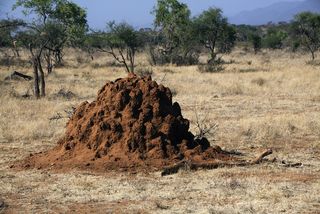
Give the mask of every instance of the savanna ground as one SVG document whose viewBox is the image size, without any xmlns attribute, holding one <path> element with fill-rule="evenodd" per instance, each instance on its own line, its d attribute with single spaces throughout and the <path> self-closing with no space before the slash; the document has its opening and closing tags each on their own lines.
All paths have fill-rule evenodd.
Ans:
<svg viewBox="0 0 320 214">
<path fill-rule="evenodd" d="M 214 135 L 209 136 L 212 144 L 216 144 L 227 150 L 236 150 L 250 157 L 267 148 L 273 148 L 274 154 L 269 158 L 302 163 L 302 167 L 285 167 L 277 163 L 264 163 L 256 166 L 195 171 L 197 172 L 183 171 L 173 175 L 161 177 L 160 172 L 147 174 L 131 174 L 111 172 L 100 174 L 74 171 L 66 173 L 59 173 L 43 170 L 16 171 L 10 168 L 11 163 L 30 154 L 52 148 L 63 133 L 67 118 L 67 112 L 85 100 L 93 101 L 99 88 L 108 80 L 112 80 L 126 75 L 123 68 L 115 66 L 111 58 L 97 54 L 92 62 L 85 54 L 72 50 L 65 56 L 66 67 L 56 69 L 54 73 L 47 77 L 47 97 L 39 100 L 20 97 L 28 93 L 32 94 L 31 82 L 21 81 L 1 81 L 13 70 L 24 71 L 31 75 L 31 68 L 22 66 L 0 67 L 0 199 L 7 205 L 0 208 L 3 213 L 67 213 L 71 212 L 102 213 L 320 213 L 320 66 L 308 64 L 309 56 L 281 51 L 265 52 L 255 55 L 236 50 L 224 60 L 233 62 L 225 66 L 225 71 L 218 73 L 200 73 L 197 66 L 180 67 L 170 66 L 149 66 L 145 55 L 138 55 L 138 70 L 152 70 L 154 79 L 171 88 L 175 95 L 174 100 L 180 103 L 185 117 L 191 120 L 192 131 L 196 132 L 196 115 L 206 123 L 215 123 L 219 125 Z"/>
</svg>

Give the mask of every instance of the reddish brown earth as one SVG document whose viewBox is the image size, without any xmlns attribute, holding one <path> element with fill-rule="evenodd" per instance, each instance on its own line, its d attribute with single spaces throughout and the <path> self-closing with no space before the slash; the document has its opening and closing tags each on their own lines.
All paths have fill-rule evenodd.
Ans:
<svg viewBox="0 0 320 214">
<path fill-rule="evenodd" d="M 104 170 L 134 170 L 138 169 L 156 170 L 183 160 L 189 160 L 200 163 L 232 159 L 224 154 L 219 147 L 211 147 L 207 139 L 195 139 L 194 135 L 189 131 L 189 121 L 182 116 L 180 107 L 178 103 L 172 103 L 172 95 L 170 89 L 158 84 L 149 77 L 128 76 L 130 77 L 118 79 L 113 82 L 107 82 L 99 92 L 96 100 L 91 103 L 85 102 L 78 107 L 67 124 L 65 134 L 59 141 L 56 147 L 46 152 L 32 155 L 18 165 L 28 168 L 41 168 L 70 169 L 74 168 Z"/>
</svg>

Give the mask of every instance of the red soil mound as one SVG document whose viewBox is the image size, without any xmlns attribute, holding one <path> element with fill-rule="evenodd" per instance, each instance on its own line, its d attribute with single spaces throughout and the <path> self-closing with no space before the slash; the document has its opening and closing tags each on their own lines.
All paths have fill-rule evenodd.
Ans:
<svg viewBox="0 0 320 214">
<path fill-rule="evenodd" d="M 159 85 L 149 77 L 140 78 L 135 76 L 119 79 L 112 82 L 107 82 L 103 88 L 99 91 L 97 99 L 91 103 L 85 102 L 79 106 L 67 124 L 65 136 L 59 141 L 57 146 L 50 151 L 30 156 L 24 163 L 24 167 L 49 168 L 89 168 L 106 170 L 107 169 L 122 169 L 139 168 L 156 169 L 173 164 L 181 160 L 191 160 L 195 162 L 210 161 L 219 159 L 227 160 L 228 156 L 223 155 L 219 148 L 211 148 L 207 139 L 195 139 L 194 135 L 189 132 L 189 121 L 182 116 L 180 107 L 178 103 L 172 103 L 172 95 L 170 90 L 162 85 Z"/>
</svg>

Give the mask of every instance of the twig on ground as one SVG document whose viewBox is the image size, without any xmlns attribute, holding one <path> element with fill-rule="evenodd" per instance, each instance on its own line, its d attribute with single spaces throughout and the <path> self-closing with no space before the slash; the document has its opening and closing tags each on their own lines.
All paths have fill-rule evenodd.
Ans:
<svg viewBox="0 0 320 214">
<path fill-rule="evenodd" d="M 33 79 L 34 78 L 28 75 L 26 75 L 20 72 L 14 71 L 12 73 L 5 78 L 5 80 L 19 79 L 23 79 L 27 81 L 29 81 Z"/>
<path fill-rule="evenodd" d="M 272 154 L 273 153 L 272 149 L 269 149 L 265 151 L 261 154 L 254 160 L 251 162 L 254 164 L 258 164 L 262 162 L 263 158 Z"/>
</svg>

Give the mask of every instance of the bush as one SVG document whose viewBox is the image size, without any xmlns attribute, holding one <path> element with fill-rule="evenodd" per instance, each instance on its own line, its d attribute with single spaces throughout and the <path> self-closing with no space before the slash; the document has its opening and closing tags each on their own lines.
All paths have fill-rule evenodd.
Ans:
<svg viewBox="0 0 320 214">
<path fill-rule="evenodd" d="M 137 75 L 142 77 L 146 76 L 150 76 L 154 73 L 153 72 L 152 68 L 148 67 L 144 67 L 146 68 L 136 68 L 135 72 Z"/>
<path fill-rule="evenodd" d="M 274 49 L 281 49 L 283 46 L 284 41 L 287 37 L 288 36 L 286 32 L 282 31 L 271 31 L 273 30 L 269 31 L 267 35 L 266 36 L 263 41 L 264 47 Z"/>
<path fill-rule="evenodd" d="M 149 53 L 149 57 L 150 55 L 149 62 L 149 63 L 153 65 L 157 65 L 174 64 L 179 66 L 184 65 L 195 65 L 199 63 L 199 53 L 196 51 L 190 51 L 189 53 L 185 54 L 181 54 L 178 50 L 175 52 L 171 54 L 164 54 L 162 53 L 158 50 L 151 50 L 150 48 Z"/>
<path fill-rule="evenodd" d="M 223 64 L 208 64 L 204 65 L 198 65 L 198 70 L 203 73 L 217 73 L 223 71 L 224 71 L 225 68 L 221 65 Z"/>
</svg>

